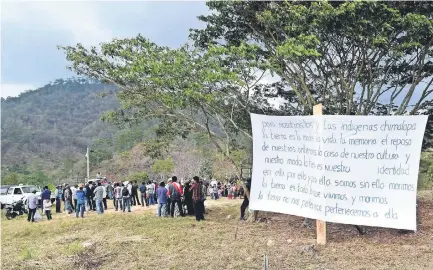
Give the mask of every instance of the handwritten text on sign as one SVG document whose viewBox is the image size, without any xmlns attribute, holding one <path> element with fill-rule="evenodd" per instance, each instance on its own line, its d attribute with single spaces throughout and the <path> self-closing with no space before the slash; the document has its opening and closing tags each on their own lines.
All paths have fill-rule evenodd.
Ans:
<svg viewBox="0 0 433 270">
<path fill-rule="evenodd" d="M 251 114 L 254 146 L 253 171 L 250 208 L 254 210 L 277 212 L 318 219 L 331 222 L 416 230 L 416 195 L 420 153 L 427 116 L 296 116 L 289 117 L 270 116 Z"/>
</svg>

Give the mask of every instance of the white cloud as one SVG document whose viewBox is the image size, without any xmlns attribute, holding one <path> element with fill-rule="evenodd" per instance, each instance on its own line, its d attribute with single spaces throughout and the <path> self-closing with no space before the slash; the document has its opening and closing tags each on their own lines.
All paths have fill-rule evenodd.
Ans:
<svg viewBox="0 0 433 270">
<path fill-rule="evenodd" d="M 10 97 L 16 97 L 21 93 L 27 90 L 32 90 L 36 89 L 36 87 L 32 85 L 28 84 L 1 84 L 1 97 L 5 98 Z"/>
<path fill-rule="evenodd" d="M 103 26 L 103 19 L 99 11 L 98 2 L 83 2 L 79 1 L 73 2 L 58 1 L 54 2 L 30 1 L 23 2 L 17 1 L 15 2 L 7 2 L 2 4 L 2 23 L 13 24 L 17 25 L 21 28 L 31 29 L 56 31 L 67 32 L 71 37 L 70 43 L 75 43 L 79 42 L 88 45 L 94 45 L 101 42 L 110 40 L 114 37 L 111 30 Z"/>
</svg>

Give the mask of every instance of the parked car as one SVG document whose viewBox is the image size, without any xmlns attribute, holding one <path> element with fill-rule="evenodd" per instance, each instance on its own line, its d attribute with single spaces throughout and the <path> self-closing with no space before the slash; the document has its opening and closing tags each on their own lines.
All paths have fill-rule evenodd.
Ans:
<svg viewBox="0 0 433 270">
<path fill-rule="evenodd" d="M 39 199 L 39 205 L 41 205 L 41 190 L 38 186 L 32 185 L 20 185 L 22 184 L 15 186 L 11 185 L 7 186 L 1 186 L 0 191 L 1 189 L 0 199 L 1 209 L 2 209 L 7 205 L 11 205 L 19 200 L 23 200 L 24 205 L 27 205 L 27 199 L 30 194 L 35 190 L 36 190 L 36 195 L 38 195 Z M 51 197 L 51 201 L 54 202 L 55 200 L 54 194 L 52 194 Z"/>
</svg>

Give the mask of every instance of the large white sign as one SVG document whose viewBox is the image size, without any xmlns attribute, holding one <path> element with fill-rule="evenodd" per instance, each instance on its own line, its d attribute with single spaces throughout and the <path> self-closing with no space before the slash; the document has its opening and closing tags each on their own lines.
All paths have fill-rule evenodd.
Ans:
<svg viewBox="0 0 433 270">
<path fill-rule="evenodd" d="M 253 169 L 250 206 L 252 210 L 270 211 L 300 216 L 332 222 L 403 229 L 416 230 L 416 198 L 418 173 L 421 147 L 428 116 L 268 116 L 251 114 L 253 137 Z"/>
</svg>

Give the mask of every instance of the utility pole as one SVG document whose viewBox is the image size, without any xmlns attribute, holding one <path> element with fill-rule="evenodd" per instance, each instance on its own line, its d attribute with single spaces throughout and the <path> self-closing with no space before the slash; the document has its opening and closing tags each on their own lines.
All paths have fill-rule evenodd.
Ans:
<svg viewBox="0 0 433 270">
<path fill-rule="evenodd" d="M 89 148 L 87 148 L 86 156 L 87 160 L 87 181 L 90 180 L 90 174 L 89 159 Z"/>
</svg>

